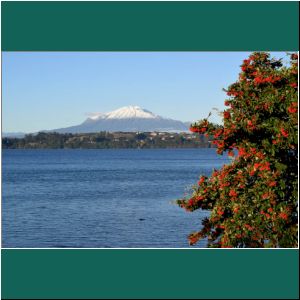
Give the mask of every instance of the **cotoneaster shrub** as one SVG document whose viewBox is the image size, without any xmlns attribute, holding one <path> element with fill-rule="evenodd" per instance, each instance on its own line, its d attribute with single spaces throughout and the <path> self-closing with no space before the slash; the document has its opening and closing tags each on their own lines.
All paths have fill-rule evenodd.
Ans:
<svg viewBox="0 0 300 300">
<path fill-rule="evenodd" d="M 202 221 L 203 226 L 200 230 L 189 235 L 190 246 L 194 244 L 200 239 L 207 237 L 209 242 L 208 247 L 298 247 L 298 225 L 298 113 L 298 54 L 290 54 L 290 64 L 283 66 L 281 60 L 271 59 L 268 53 L 255 52 L 247 59 L 243 61 L 238 81 L 230 85 L 226 91 L 229 97 L 224 104 L 229 108 L 224 111 L 224 123 L 222 127 L 210 124 L 206 118 L 192 125 L 191 131 L 213 136 L 213 142 L 217 147 L 217 154 L 225 154 L 233 157 L 232 163 L 218 170 L 214 170 L 210 177 L 201 176 L 199 182 L 195 185 L 191 196 L 177 201 L 180 206 L 188 211 L 200 209 L 211 211 L 210 217 Z"/>
</svg>

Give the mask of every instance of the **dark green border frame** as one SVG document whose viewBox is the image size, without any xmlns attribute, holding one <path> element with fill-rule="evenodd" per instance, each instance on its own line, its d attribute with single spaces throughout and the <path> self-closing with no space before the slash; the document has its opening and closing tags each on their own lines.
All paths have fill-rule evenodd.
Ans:
<svg viewBox="0 0 300 300">
<path fill-rule="evenodd" d="M 56 250 L 23 250 L 2 250 L 2 290 L 4 298 L 54 298 L 85 299 L 105 298 L 112 299 L 120 298 L 131 299 L 253 299 L 298 299 L 298 250 L 269 250 L 265 249 L 249 250 L 234 249 L 230 250 L 174 250 L 146 250 L 128 249 L 120 250 Z"/>
<path fill-rule="evenodd" d="M 2 2 L 2 51 L 250 51 L 255 50 L 278 51 L 297 51 L 299 47 L 299 23 L 298 2 L 91 2 Z M 3 299 L 48 298 L 88 298 L 92 299 L 109 298 L 125 298 L 224 299 L 228 298 L 259 299 L 295 299 L 299 297 L 298 277 L 299 249 L 261 250 L 203 250 L 196 249 L 142 250 L 127 250 L 27 249 L 2 249 L 2 295 Z"/>
<path fill-rule="evenodd" d="M 299 16 L 298 9 L 300 3 L 287 1 L 279 2 L 235 2 L 145 2 L 45 2 L 4 2 L 2 4 L 2 51 L 245 51 L 260 50 L 289 51 L 298 50 Z"/>
</svg>

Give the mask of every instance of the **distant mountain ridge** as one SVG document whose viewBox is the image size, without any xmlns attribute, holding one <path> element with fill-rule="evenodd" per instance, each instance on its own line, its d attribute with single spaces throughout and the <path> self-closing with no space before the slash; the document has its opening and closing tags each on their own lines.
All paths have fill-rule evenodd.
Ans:
<svg viewBox="0 0 300 300">
<path fill-rule="evenodd" d="M 27 133 L 19 132 L 2 132 L 2 137 L 17 138 L 23 138 L 26 134 Z"/>
<path fill-rule="evenodd" d="M 102 114 L 99 113 L 92 116 L 79 125 L 51 130 L 59 133 L 90 133 L 102 131 L 115 132 L 135 132 L 139 131 L 144 132 L 150 132 L 154 131 L 163 132 L 183 132 L 188 131 L 189 127 L 187 124 L 181 121 L 167 118 L 164 118 L 138 106 L 126 106 L 110 112 Z"/>
<path fill-rule="evenodd" d="M 68 127 L 49 130 L 41 130 L 41 132 L 75 133 L 93 133 L 102 131 L 113 132 L 151 132 L 155 131 L 160 132 L 188 132 L 191 123 L 162 117 L 138 106 L 126 106 L 107 113 L 94 113 L 82 123 L 78 125 Z M 2 137 L 21 138 L 30 133 L 16 132 L 3 132 Z M 36 132 L 30 134 L 36 134 Z"/>
</svg>

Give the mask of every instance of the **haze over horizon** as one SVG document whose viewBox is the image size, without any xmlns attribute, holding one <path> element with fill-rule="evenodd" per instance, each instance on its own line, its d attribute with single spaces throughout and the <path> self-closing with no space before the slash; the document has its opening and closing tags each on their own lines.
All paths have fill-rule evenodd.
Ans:
<svg viewBox="0 0 300 300">
<path fill-rule="evenodd" d="M 110 112 L 125 106 L 139 106 L 163 117 L 186 122 L 192 122 L 206 117 L 213 108 L 224 109 L 224 102 L 226 95 L 222 89 L 238 79 L 239 67 L 251 52 L 2 52 L 2 132 L 23 132 L 27 133 L 66 127 L 81 124 L 90 115 Z M 272 56 L 286 58 L 286 53 L 273 51 Z M 218 122 L 222 120 L 214 114 L 210 121 Z"/>
</svg>

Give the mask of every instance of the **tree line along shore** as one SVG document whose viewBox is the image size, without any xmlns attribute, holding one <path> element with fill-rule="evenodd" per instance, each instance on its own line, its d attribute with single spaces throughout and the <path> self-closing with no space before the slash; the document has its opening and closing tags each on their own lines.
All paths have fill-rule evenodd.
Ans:
<svg viewBox="0 0 300 300">
<path fill-rule="evenodd" d="M 87 133 L 78 133 L 74 134 L 68 133 L 44 132 L 40 132 L 36 134 L 28 134 L 21 138 L 5 137 L 2 138 L 2 149 L 77 149 L 99 149 L 122 148 L 189 148 L 206 148 L 215 147 L 210 143 L 210 138 L 203 135 L 196 134 L 185 132 L 180 133 L 160 132 L 109 132 Z"/>
</svg>

